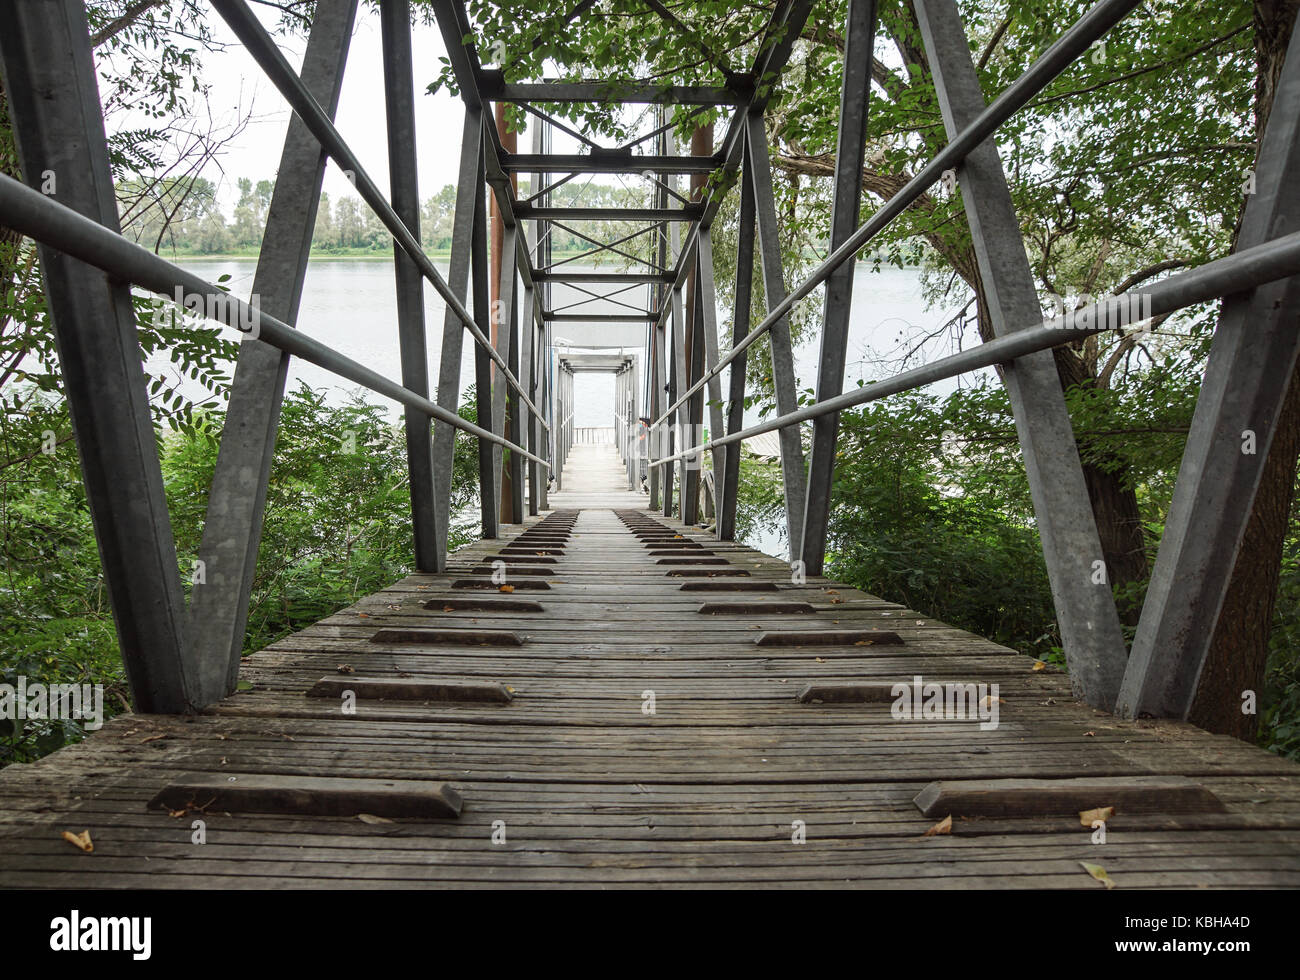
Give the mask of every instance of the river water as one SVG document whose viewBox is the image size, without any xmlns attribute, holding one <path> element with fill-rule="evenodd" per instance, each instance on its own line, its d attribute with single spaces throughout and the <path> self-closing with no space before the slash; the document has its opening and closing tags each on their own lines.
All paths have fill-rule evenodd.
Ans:
<svg viewBox="0 0 1300 980">
<path fill-rule="evenodd" d="M 391 261 L 356 259 L 313 259 L 309 267 L 297 326 L 315 338 L 386 376 L 400 378 L 394 279 Z M 888 268 L 875 273 L 867 263 L 859 263 L 856 270 L 845 388 L 861 380 L 877 379 L 901 367 L 898 357 L 918 338 L 932 332 L 953 316 L 954 309 L 925 309 L 917 270 Z M 582 373 L 576 377 L 575 413 L 577 426 L 609 426 L 614 389 L 612 376 Z M 252 286 L 255 259 L 184 259 L 177 263 L 210 281 L 229 274 L 228 286 L 235 295 L 247 298 Z M 437 379 L 445 305 L 432 287 L 426 284 L 425 305 L 429 335 L 430 377 Z M 353 385 L 309 363 L 294 358 L 290 367 L 290 389 L 301 379 L 314 388 L 336 391 L 339 397 Z M 820 342 L 814 337 L 795 348 L 795 364 L 801 388 L 814 387 Z M 461 390 L 474 381 L 473 345 L 467 333 L 462 357 Z M 927 357 L 939 356 L 947 349 L 942 338 L 922 349 Z M 725 337 L 730 332 L 728 312 L 719 310 L 719 325 Z M 165 354 L 153 359 L 150 366 L 161 369 L 167 362 Z M 595 303 L 589 311 L 601 312 Z"/>
</svg>

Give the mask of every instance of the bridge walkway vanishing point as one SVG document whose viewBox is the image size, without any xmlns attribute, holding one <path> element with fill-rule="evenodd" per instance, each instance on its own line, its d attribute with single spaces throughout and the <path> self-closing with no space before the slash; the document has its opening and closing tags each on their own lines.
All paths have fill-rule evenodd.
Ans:
<svg viewBox="0 0 1300 980">
<path fill-rule="evenodd" d="M 9 886 L 130 887 L 658 886 L 1101 887 L 1079 863 L 1102 865 L 1118 887 L 1300 886 L 1300 768 L 1259 750 L 1178 722 L 1125 722 L 1073 700 L 1066 677 L 976 636 L 822 578 L 794 585 L 786 563 L 626 505 L 627 491 L 587 491 L 586 486 L 617 486 L 621 463 L 604 446 L 579 450 L 567 479 L 582 510 L 558 509 L 497 541 L 480 541 L 456 553 L 447 574 L 412 576 L 247 659 L 240 677 L 254 685 L 195 716 L 132 715 L 117 718 L 88 740 L 37 762 L 0 771 L 0 881 Z M 895 720 L 886 701 L 830 703 L 915 677 L 999 685 L 998 727 L 982 731 L 977 720 Z M 1114 806 L 1101 846 L 1076 811 Z M 363 694 L 372 677 L 403 697 L 378 701 Z M 89 829 L 95 852 L 85 855 L 61 838 Z M 507 561 L 507 593 L 490 579 L 495 560 Z M 342 713 L 340 691 L 358 692 L 354 715 Z M 797 699 L 807 684 L 828 686 L 808 702 Z M 459 796 L 459 816 L 431 815 Z M 923 836 L 951 814 L 951 834 Z M 192 843 L 196 818 L 205 822 L 206 844 Z M 405 796 L 384 796 L 378 784 L 410 788 Z M 503 694 L 510 702 L 450 700 Z M 336 816 L 293 812 L 335 808 Z M 312 780 L 295 798 L 291 784 Z"/>
</svg>

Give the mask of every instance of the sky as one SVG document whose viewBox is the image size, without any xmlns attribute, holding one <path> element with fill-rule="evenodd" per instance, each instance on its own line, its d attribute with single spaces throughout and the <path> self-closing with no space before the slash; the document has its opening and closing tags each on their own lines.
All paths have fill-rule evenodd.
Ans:
<svg viewBox="0 0 1300 980">
<path fill-rule="evenodd" d="M 204 77 L 212 86 L 209 99 L 214 117 L 227 120 L 252 109 L 253 120 L 218 156 L 219 169 L 212 165 L 204 174 L 221 185 L 221 201 L 227 213 L 233 208 L 236 178 L 271 179 L 276 172 L 291 111 L 281 96 L 216 14 L 211 23 L 217 39 L 231 44 L 224 50 L 204 54 Z M 380 25 L 377 12 L 363 5 L 359 10 L 346 66 L 336 126 L 376 185 L 387 194 L 388 174 Z M 445 51 L 436 26 L 415 26 L 413 33 L 417 118 L 417 152 L 420 193 L 423 199 L 456 180 L 463 109 L 459 99 L 442 92 L 432 96 L 423 90 L 435 76 Z M 276 40 L 289 63 L 298 71 L 306 45 L 306 37 L 276 35 Z M 356 192 L 332 161 L 327 171 L 323 190 L 333 198 Z M 257 5 L 253 6 L 268 28 L 274 28 L 273 10 Z"/>
</svg>

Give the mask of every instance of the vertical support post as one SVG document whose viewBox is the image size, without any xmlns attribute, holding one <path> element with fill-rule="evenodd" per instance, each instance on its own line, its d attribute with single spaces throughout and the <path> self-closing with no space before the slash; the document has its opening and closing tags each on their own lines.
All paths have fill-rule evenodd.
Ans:
<svg viewBox="0 0 1300 980">
<path fill-rule="evenodd" d="M 536 338 L 540 346 L 534 352 L 534 366 L 533 391 L 529 396 L 548 414 L 544 421 L 548 425 L 553 425 L 553 415 L 550 411 L 550 360 L 551 356 L 549 323 L 540 315 L 551 305 L 549 284 L 542 283 L 534 295 L 534 308 L 537 313 Z M 532 478 L 537 487 L 535 499 L 530 497 L 530 515 L 548 509 L 548 482 L 552 475 L 550 470 L 542 471 L 540 464 L 533 464 Z M 550 264 L 549 224 L 538 219 L 533 225 L 536 244 L 533 261 L 537 267 L 544 268 Z M 551 462 L 550 436 L 538 420 L 534 418 L 534 453 Z M 533 123 L 532 152 L 539 155 L 547 150 L 549 124 L 539 119 Z M 536 172 L 532 178 L 531 191 L 536 193 L 546 186 L 550 175 Z M 539 201 L 540 206 L 548 203 L 550 196 L 548 192 Z"/>
<path fill-rule="evenodd" d="M 755 208 L 751 174 L 748 167 L 743 170 L 738 231 L 737 264 L 733 322 L 733 348 L 747 335 L 750 329 L 755 235 Z M 735 540 L 736 518 L 740 464 L 743 443 L 734 443 L 725 457 L 718 520 L 718 535 L 721 540 Z M 746 380 L 746 353 L 741 353 L 728 365 L 729 383 L 727 414 L 727 434 L 742 431 Z"/>
<path fill-rule="evenodd" d="M 711 235 L 710 229 L 702 227 L 698 240 L 697 292 L 700 298 L 698 340 L 702 340 L 704 368 L 711 372 L 719 360 L 718 332 Z M 733 453 L 738 454 L 740 446 L 728 447 L 716 447 L 711 450 L 713 475 L 715 534 L 720 530 L 721 494 L 727 457 Z M 714 374 L 707 383 L 710 438 L 717 438 L 723 431 L 723 415 L 720 378 Z"/>
<path fill-rule="evenodd" d="M 1238 558 L 1264 468 L 1300 351 L 1300 276 L 1293 277 L 1224 298 L 1163 535 L 1118 700 L 1117 713 L 1130 718 L 1145 714 L 1186 718 L 1191 709 Z M 1295 179 L 1300 163 L 1300 37 L 1293 32 L 1259 154 L 1255 192 L 1247 201 L 1236 246 L 1239 251 L 1300 230 L 1300 188 Z"/>
<path fill-rule="evenodd" d="M 671 311 L 673 336 L 672 349 L 672 389 L 670 393 L 670 403 L 677 400 L 679 392 L 686 390 L 685 323 L 682 291 L 681 287 L 674 287 L 671 296 Z M 681 405 L 675 410 L 673 439 L 670 445 L 670 456 L 679 450 L 679 443 L 687 438 L 686 419 L 688 410 L 686 405 Z M 685 502 L 687 498 L 687 486 L 688 460 L 683 458 L 675 464 L 678 473 L 677 484 L 681 500 L 679 504 L 679 514 L 685 522 Z M 665 516 L 671 516 L 672 487 L 670 482 L 665 489 Z M 671 480 L 671 471 L 666 471 L 666 479 Z M 673 251 L 676 255 L 678 250 L 674 239 Z M 676 239 L 675 225 L 672 237 Z"/>
<path fill-rule="evenodd" d="M 509 320 L 502 326 L 509 331 L 507 361 L 513 374 L 522 384 L 527 384 L 520 369 L 520 320 L 518 306 L 519 288 L 517 283 L 511 282 L 511 307 Z M 523 458 L 518 452 L 511 450 L 509 467 L 511 507 L 510 523 L 522 524 L 524 513 L 524 475 Z M 507 387 L 507 411 L 506 418 L 510 440 L 520 446 L 524 446 L 524 408 L 517 390 Z"/>
<path fill-rule="evenodd" d="M 1004 372 L 1004 381 L 1015 417 L 1073 690 L 1095 707 L 1110 711 L 1114 706 L 1125 661 L 1125 647 L 1109 583 L 1094 571 L 1103 556 L 1071 425 L 1052 352 L 1044 351 L 1016 359 Z M 967 156 L 958 175 L 994 333 L 1000 336 L 1040 319 L 1040 308 L 1014 208 L 995 143 L 990 138 Z M 971 123 L 986 107 L 955 0 L 916 0 L 915 6 L 946 129 L 950 138 Z"/>
<path fill-rule="evenodd" d="M 523 309 L 520 317 L 522 349 L 521 361 L 524 373 L 519 378 L 527 390 L 528 397 L 535 405 L 540 403 L 537 366 L 538 356 L 538 324 L 536 316 L 536 297 L 534 287 L 525 287 Z M 527 462 L 528 482 L 528 515 L 538 516 L 540 500 L 541 465 L 531 460 Z M 538 418 L 532 410 L 524 407 L 526 448 L 535 455 L 540 455 Z"/>
<path fill-rule="evenodd" d="M 475 199 L 472 241 L 474 319 L 482 334 L 491 337 L 491 320 L 495 314 L 491 307 L 489 289 L 490 269 L 487 244 L 486 205 L 486 179 L 481 169 L 475 179 Z M 482 536 L 486 539 L 499 538 L 499 488 L 495 476 L 493 444 L 479 437 L 477 443 L 479 466 L 479 491 Z M 477 425 L 489 431 L 496 432 L 492 381 L 493 362 L 482 344 L 475 343 L 475 384 Z"/>
<path fill-rule="evenodd" d="M 767 307 L 770 311 L 786 299 L 786 293 L 771 178 L 771 171 L 763 117 L 757 112 L 748 117 L 746 127 L 746 169 L 751 172 L 758 243 L 762 266 Z M 794 559 L 802 554 L 802 528 L 806 494 L 806 478 L 799 426 L 788 426 L 780 430 L 781 462 L 785 495 L 790 558 Z M 794 372 L 789 317 L 781 316 L 768 332 L 772 370 L 778 413 L 785 414 L 797 410 L 797 383 Z"/>
<path fill-rule="evenodd" d="M 201 703 L 209 703 L 235 691 L 247 625 L 248 607 L 255 577 L 268 488 L 289 361 L 288 355 L 258 339 L 245 338 L 239 347 L 199 552 L 206 583 L 193 589 L 188 614 L 187 635 L 200 671 Z M 252 288 L 262 310 L 291 325 L 296 324 L 328 155 L 295 115 L 289 121 Z M 301 70 L 302 80 L 331 118 L 336 111 L 357 5 L 356 0 L 336 1 L 318 6 Z"/>
<path fill-rule="evenodd" d="M 687 324 L 689 340 L 686 355 L 688 363 L 687 387 L 693 386 L 702 376 L 704 359 L 700 328 L 703 315 L 702 291 L 700 287 L 700 258 L 701 250 L 697 248 L 694 266 L 693 287 L 690 291 L 692 306 L 692 313 Z M 682 498 L 682 523 L 693 525 L 699 523 L 699 500 L 703 461 L 702 455 L 698 454 L 689 458 Z M 687 405 L 687 434 L 683 440 L 685 446 L 692 446 L 701 443 L 704 395 L 702 389 L 690 398 Z"/>
<path fill-rule="evenodd" d="M 865 160 L 865 140 L 874 46 L 875 0 L 849 0 L 845 34 L 846 40 L 830 230 L 830 251 L 837 249 L 857 229 L 861 200 L 862 173 Z M 802 557 L 806 574 L 821 575 L 823 568 L 839 420 L 839 413 L 829 413 L 814 419 L 809 461 L 808 491 L 803 518 Z M 856 256 L 852 256 L 832 272 L 825 285 L 824 318 L 816 389 L 818 402 L 842 394 Z"/>
<path fill-rule="evenodd" d="M 647 369 L 649 376 L 649 395 L 645 415 L 653 421 L 661 414 L 662 401 L 661 396 L 665 382 L 664 329 L 661 319 L 650 324 L 651 344 L 652 348 Z M 659 510 L 661 503 L 661 488 L 664 482 L 663 467 L 654 465 L 660 457 L 658 449 L 661 440 L 657 428 L 651 427 L 647 433 L 647 446 L 648 464 L 647 475 L 649 487 L 649 510 Z"/>
<path fill-rule="evenodd" d="M 482 208 L 479 190 L 483 180 L 482 137 L 482 111 L 467 107 L 464 117 L 451 249 L 447 281 L 456 296 L 467 298 L 472 260 L 477 255 L 478 211 Z M 457 430 L 445 422 L 435 420 L 433 451 L 438 543 L 440 570 L 445 570 Z M 444 319 L 436 398 L 438 406 L 458 413 L 465 326 L 454 311 L 447 309 Z M 474 299 L 475 319 L 479 322 L 478 301 Z M 474 274 L 477 291 L 477 267 Z"/>
<path fill-rule="evenodd" d="M 540 455 L 551 464 L 551 468 L 543 475 L 540 491 L 540 500 L 539 507 L 541 511 L 549 510 L 549 492 L 550 480 L 554 478 L 558 489 L 558 474 L 553 447 L 555 436 L 558 429 L 554 410 L 553 377 L 553 365 L 554 361 L 550 321 L 542 321 L 542 349 L 540 353 L 540 367 L 544 393 L 541 405 L 547 414 L 548 427 L 541 430 L 542 448 Z M 546 294 L 546 285 L 542 286 L 542 295 Z"/>
<path fill-rule="evenodd" d="M 502 228 L 502 249 L 498 298 L 492 314 L 497 353 L 506 364 L 511 364 L 512 339 L 514 319 L 517 226 L 507 225 Z M 509 384 L 502 371 L 491 371 L 494 376 L 492 387 L 492 433 L 507 437 L 511 432 L 507 422 L 508 401 L 512 400 Z M 502 486 L 504 449 L 500 445 L 491 444 L 493 493 L 500 499 Z M 498 524 L 502 518 L 498 512 Z"/>
<path fill-rule="evenodd" d="M 418 240 L 420 236 L 420 208 L 417 173 L 413 68 L 409 0 L 381 0 L 381 20 L 391 197 L 394 211 Z M 440 555 L 436 532 L 435 485 L 431 417 L 409 406 L 404 409 L 404 419 L 414 540 L 415 567 L 418 571 L 435 572 L 446 565 Z M 428 361 L 423 295 L 424 279 L 414 261 L 398 243 L 393 244 L 397 298 L 397 317 L 403 386 L 427 398 L 429 390 Z"/>
<path fill-rule="evenodd" d="M 184 642 L 184 599 L 162 480 L 129 287 L 94 268 L 44 245 L 37 247 L 89 505 L 126 671 L 137 711 L 181 713 L 202 703 L 198 662 Z M 53 0 L 42 3 L 7 4 L 0 42 L 6 92 L 22 170 L 28 184 L 39 187 L 53 175 L 57 201 L 117 233 L 119 225 L 98 88 L 84 4 L 77 0 Z"/>
</svg>

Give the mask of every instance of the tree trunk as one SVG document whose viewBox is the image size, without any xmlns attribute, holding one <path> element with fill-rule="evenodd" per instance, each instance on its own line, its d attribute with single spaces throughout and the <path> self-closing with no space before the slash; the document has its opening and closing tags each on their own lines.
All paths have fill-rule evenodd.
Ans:
<svg viewBox="0 0 1300 980">
<path fill-rule="evenodd" d="M 1280 574 L 1281 557 L 1295 495 L 1297 458 L 1300 450 L 1300 365 L 1296 366 L 1264 466 L 1255 500 L 1188 720 L 1205 729 L 1253 741 L 1257 730 L 1258 715 L 1243 713 L 1243 693 L 1260 693 L 1264 682 L 1270 634 Z M 1257 72 L 1255 117 L 1257 139 L 1262 140 L 1300 0 L 1257 0 L 1254 8 Z"/>
</svg>

